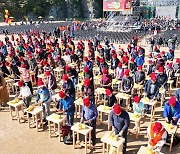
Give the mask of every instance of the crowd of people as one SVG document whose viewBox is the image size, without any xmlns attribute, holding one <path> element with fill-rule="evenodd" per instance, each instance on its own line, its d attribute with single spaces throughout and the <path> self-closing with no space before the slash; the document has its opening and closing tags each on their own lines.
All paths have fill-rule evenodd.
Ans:
<svg viewBox="0 0 180 154">
<path fill-rule="evenodd" d="M 96 120 L 98 116 L 97 106 L 98 104 L 95 91 L 96 88 L 100 87 L 105 89 L 105 93 L 101 98 L 106 100 L 106 105 L 112 108 L 110 115 L 110 124 L 116 135 L 123 137 L 125 141 L 123 145 L 123 153 L 126 152 L 127 137 L 128 129 L 130 125 L 130 118 L 128 112 L 123 108 L 127 105 L 122 99 L 119 104 L 115 95 L 120 92 L 131 96 L 129 111 L 141 116 L 145 113 L 149 114 L 151 110 L 150 106 L 144 103 L 141 98 L 160 101 L 161 98 L 160 89 L 164 87 L 167 96 L 169 90 L 168 81 L 173 79 L 173 86 L 178 87 L 176 74 L 180 73 L 180 58 L 175 58 L 175 47 L 171 44 L 168 51 L 160 51 L 160 46 L 152 43 L 152 49 L 148 56 L 148 59 L 145 59 L 146 51 L 143 47 L 139 46 L 133 38 L 127 48 L 116 48 L 106 37 L 104 46 L 96 36 L 94 40 L 88 40 L 87 44 L 81 40 L 76 44 L 69 35 L 64 35 L 60 39 L 53 36 L 49 36 L 47 32 L 42 34 L 36 31 L 24 34 L 12 35 L 6 35 L 4 40 L 0 40 L 0 70 L 1 74 L 0 79 L 0 100 L 1 106 L 6 106 L 10 99 L 8 89 L 6 82 L 6 78 L 12 78 L 17 82 L 19 87 L 17 97 L 23 99 L 25 108 L 32 104 L 32 98 L 36 96 L 34 105 L 41 106 L 43 110 L 43 122 L 47 124 L 46 117 L 51 114 L 51 104 L 54 100 L 52 98 L 58 91 L 60 99 L 56 104 L 56 108 L 57 114 L 66 114 L 66 124 L 71 127 L 74 123 L 75 106 L 74 101 L 78 99 L 78 84 L 81 83 L 80 94 L 83 99 L 83 103 L 80 122 L 93 127 L 92 134 L 92 144 L 96 146 Z M 167 132 L 161 123 L 157 121 L 149 126 L 147 130 L 148 136 L 148 147 L 158 152 L 160 151 L 166 140 L 167 136 Z M 166 102 L 164 102 L 164 120 L 168 123 L 177 125 L 180 115 L 180 89 Z M 144 93 L 139 93 L 133 88 L 135 84 L 144 86 Z M 60 79 L 59 80 L 53 70 L 58 67 L 62 70 Z M 121 85 L 116 83 L 113 87 L 111 82 L 115 79 L 122 82 Z M 98 83 L 93 79 L 98 75 L 100 79 Z M 80 80 L 79 76 L 83 71 L 83 80 Z M 41 73 L 45 75 L 45 79 L 40 77 Z M 98 68 L 99 71 L 96 73 L 93 68 Z M 136 124 L 133 130 L 137 130 Z M 72 67 L 72 62 L 76 67 Z M 35 93 L 35 86 L 37 89 Z"/>
</svg>

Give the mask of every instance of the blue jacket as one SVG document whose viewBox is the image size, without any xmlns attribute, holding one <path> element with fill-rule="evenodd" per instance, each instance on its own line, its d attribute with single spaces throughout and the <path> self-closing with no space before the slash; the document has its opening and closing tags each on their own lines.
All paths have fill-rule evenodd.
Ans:
<svg viewBox="0 0 180 154">
<path fill-rule="evenodd" d="M 43 87 L 42 92 L 38 87 L 37 92 L 36 102 L 38 102 L 41 97 L 42 96 L 43 96 L 43 100 L 42 103 L 44 103 L 49 100 L 50 96 L 49 90 L 45 87 Z"/>
<path fill-rule="evenodd" d="M 84 68 L 85 66 L 88 67 L 89 71 L 93 71 L 93 63 L 90 61 L 86 61 L 88 62 L 84 63 Z"/>
<path fill-rule="evenodd" d="M 75 111 L 75 107 L 74 102 L 72 98 L 68 96 L 67 95 L 65 99 L 60 99 L 59 102 L 59 108 L 61 111 L 64 107 L 64 111 L 67 113 L 65 114 L 72 115 L 73 115 Z"/>
<path fill-rule="evenodd" d="M 137 56 L 135 60 L 137 66 L 142 66 L 144 63 L 144 56 Z"/>
<path fill-rule="evenodd" d="M 130 124 L 130 119 L 128 113 L 124 110 L 122 110 L 122 113 L 118 116 L 113 112 L 115 111 L 111 111 L 110 116 L 110 122 L 111 126 L 114 126 L 117 131 L 120 132 L 122 130 L 123 132 L 127 132 L 128 130 L 128 128 Z"/>
<path fill-rule="evenodd" d="M 174 116 L 175 117 L 177 117 L 177 119 L 174 123 L 176 124 L 178 121 L 180 117 L 180 102 L 176 101 L 175 109 Z M 170 107 L 169 102 L 166 102 L 164 106 L 164 117 L 168 117 L 169 119 L 169 117 L 171 118 L 173 117 L 170 117 L 171 105 Z"/>
</svg>

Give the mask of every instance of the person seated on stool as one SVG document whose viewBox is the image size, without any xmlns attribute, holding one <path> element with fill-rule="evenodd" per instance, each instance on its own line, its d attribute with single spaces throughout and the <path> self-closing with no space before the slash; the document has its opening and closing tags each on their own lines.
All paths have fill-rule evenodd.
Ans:
<svg viewBox="0 0 180 154">
<path fill-rule="evenodd" d="M 153 73 L 155 72 L 151 73 L 151 79 L 146 82 L 144 92 L 146 97 L 147 96 L 150 100 L 154 100 L 159 98 L 159 83 L 157 82 L 157 78 L 155 73 Z M 149 105 L 146 104 L 145 107 L 145 111 L 146 113 L 150 113 L 149 109 Z"/>
<path fill-rule="evenodd" d="M 172 121 L 172 124 L 177 125 L 177 123 L 180 118 L 180 102 L 176 100 L 176 99 L 173 95 L 169 100 L 169 101 L 165 103 L 164 110 L 164 116 L 167 123 L 171 123 Z"/>
<path fill-rule="evenodd" d="M 142 66 L 138 66 L 138 71 L 136 71 L 134 77 L 134 81 L 136 84 L 143 85 L 145 81 L 145 73 L 142 69 Z"/>
<path fill-rule="evenodd" d="M 55 95 L 55 89 L 57 88 L 56 77 L 49 71 L 51 70 L 47 70 L 45 73 L 46 77 L 47 77 L 46 82 L 46 86 L 49 90 L 50 91 L 52 96 Z"/>
<path fill-rule="evenodd" d="M 159 67 L 158 72 L 159 72 L 157 76 L 157 80 L 159 84 L 159 86 L 167 90 L 168 90 L 167 81 L 168 81 L 168 77 L 166 73 L 164 71 L 164 67 Z"/>
<path fill-rule="evenodd" d="M 59 93 L 60 99 L 58 103 L 58 109 L 60 112 L 61 113 L 65 113 L 66 115 L 66 121 L 68 126 L 72 126 L 74 122 L 74 120 L 75 106 L 73 98 L 70 98 L 72 97 L 66 95 L 65 92 L 61 91 Z M 64 108 L 64 112 L 63 110 Z"/>
<path fill-rule="evenodd" d="M 37 103 L 42 107 L 43 111 L 43 121 L 46 122 L 47 122 L 46 119 L 47 114 L 49 117 L 50 113 L 50 105 L 52 98 L 51 100 L 50 93 L 47 87 L 46 88 L 41 78 L 40 80 L 39 78 L 38 82 L 38 86 L 36 99 L 35 103 Z"/>
<path fill-rule="evenodd" d="M 124 138 L 125 140 L 125 142 L 123 144 L 123 154 L 127 153 L 126 152 L 127 140 L 127 136 L 128 128 L 130 124 L 130 119 L 128 113 L 124 110 L 117 104 L 115 104 L 113 110 L 112 112 L 111 110 L 110 117 L 110 125 L 112 126 L 112 130 L 115 131 L 115 135 L 118 135 Z"/>
<path fill-rule="evenodd" d="M 108 72 L 106 68 L 103 68 L 102 73 L 103 71 L 102 80 L 101 78 L 102 87 L 106 89 L 107 89 L 107 88 L 112 90 L 112 86 L 111 88 L 112 82 L 112 77 L 109 73 L 108 75 Z"/>
<path fill-rule="evenodd" d="M 142 116 L 142 114 L 144 106 L 143 102 L 140 102 L 140 97 L 139 96 L 135 96 L 134 98 L 133 107 L 133 111 L 135 115 Z M 135 128 L 134 126 L 133 130 L 137 130 L 138 126 L 137 127 L 137 123 L 135 123 Z"/>
<path fill-rule="evenodd" d="M 85 98 L 88 97 L 89 97 L 89 98 L 93 104 L 95 103 L 94 88 L 94 86 L 89 78 L 85 78 L 84 80 L 84 84 L 83 84 L 81 89 L 83 94 L 83 98 L 84 96 Z"/>
<path fill-rule="evenodd" d="M 30 107 L 29 106 L 30 101 L 31 103 L 32 95 L 30 89 L 23 81 L 18 81 L 18 85 L 20 88 L 20 93 L 18 97 L 18 98 L 22 98 L 24 102 L 26 108 Z"/>
<path fill-rule="evenodd" d="M 106 89 L 106 93 L 107 97 L 106 96 L 107 106 L 112 107 L 115 105 L 113 104 L 117 104 L 117 100 L 115 96 L 116 95 L 113 95 L 112 91 L 110 89 Z"/>
<path fill-rule="evenodd" d="M 91 139 L 92 141 L 93 147 L 96 143 L 96 119 L 98 116 L 97 108 L 95 104 L 92 104 L 89 98 L 88 97 L 83 99 L 84 104 L 82 108 L 81 119 L 81 121 L 79 122 L 84 123 L 89 126 L 93 127 L 93 129 L 91 133 L 92 137 Z"/>
<path fill-rule="evenodd" d="M 167 136 L 167 132 L 160 122 L 153 122 L 155 123 L 151 123 L 148 127 L 147 130 L 148 140 L 149 138 L 148 143 L 148 147 L 151 149 L 155 150 L 155 153 L 159 153 L 161 150 L 166 141 Z"/>
</svg>

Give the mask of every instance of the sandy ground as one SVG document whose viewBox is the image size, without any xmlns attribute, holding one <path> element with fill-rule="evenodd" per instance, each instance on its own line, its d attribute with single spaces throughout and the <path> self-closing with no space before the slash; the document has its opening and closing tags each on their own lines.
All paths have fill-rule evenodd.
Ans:
<svg viewBox="0 0 180 154">
<path fill-rule="evenodd" d="M 28 126 L 27 122 L 25 123 L 19 124 L 17 120 L 11 120 L 9 112 L 7 108 L 6 110 L 0 111 L 0 154 L 17 154 L 15 153 L 22 154 L 35 154 L 33 153 L 42 154 L 46 154 L 50 153 L 53 154 L 57 153 L 64 154 L 83 154 L 84 152 L 84 148 L 76 149 L 74 150 L 72 145 L 66 145 L 62 142 L 58 142 L 58 138 L 56 137 L 49 137 L 49 133 L 47 127 L 45 127 L 43 131 L 39 132 L 37 132 L 35 128 L 29 129 Z M 150 118 L 146 117 L 142 120 L 141 125 L 141 130 L 140 135 L 138 139 L 136 139 L 134 134 L 129 133 L 128 138 L 127 150 L 127 154 L 136 154 L 141 145 L 145 145 L 146 147 L 147 142 L 146 131 L 147 127 L 150 123 Z M 93 154 L 101 154 L 102 152 L 102 144 L 100 140 L 100 138 L 104 135 L 107 130 L 107 125 L 98 125 L 97 128 L 97 143 L 93 151 L 88 151 Z M 163 110 L 159 105 L 157 108 L 156 117 L 155 115 L 156 120 L 163 120 L 162 115 L 162 110 Z M 180 153 L 180 144 L 172 148 L 173 149 L 172 154 L 176 154 Z M 162 149 L 162 153 L 168 154 L 169 152 L 168 151 L 169 147 L 165 145 Z M 176 52 L 176 57 L 180 57 L 179 53 L 180 53 L 178 49 Z M 131 130 L 134 125 L 134 124 L 131 123 L 129 130 Z M 150 46 L 144 45 L 144 46 L 147 50 Z M 163 50 L 167 51 L 167 48 L 163 48 Z M 14 95 L 11 95 L 11 98 L 14 98 Z M 140 44 L 144 44 L 144 41 L 140 43 Z M 125 47 L 128 45 L 120 45 Z M 80 120 L 78 118 L 75 122 Z M 178 133 L 180 133 L 180 129 L 179 128 Z M 0 36 L 0 39 L 2 39 L 2 36 Z M 174 92 L 177 89 L 173 89 Z M 50 110 L 54 112 L 54 109 Z"/>
</svg>

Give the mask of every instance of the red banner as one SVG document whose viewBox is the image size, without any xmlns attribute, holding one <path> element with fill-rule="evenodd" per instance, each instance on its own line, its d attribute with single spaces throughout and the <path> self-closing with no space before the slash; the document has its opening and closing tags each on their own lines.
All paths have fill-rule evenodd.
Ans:
<svg viewBox="0 0 180 154">
<path fill-rule="evenodd" d="M 130 10 L 132 7 L 132 0 L 103 0 L 103 11 L 119 11 Z"/>
</svg>

